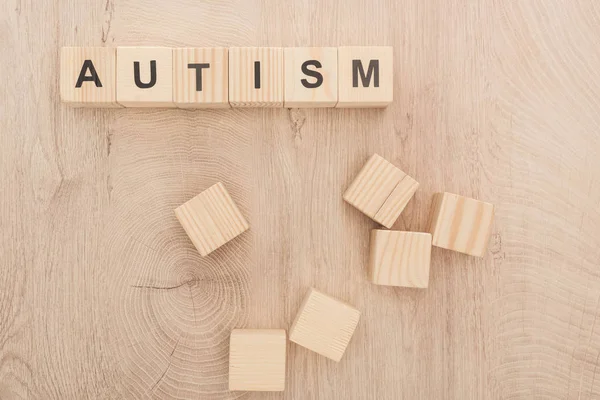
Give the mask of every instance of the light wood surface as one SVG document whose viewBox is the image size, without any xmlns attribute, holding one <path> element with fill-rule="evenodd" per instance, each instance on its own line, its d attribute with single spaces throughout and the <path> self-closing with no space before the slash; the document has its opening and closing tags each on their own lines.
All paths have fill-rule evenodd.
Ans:
<svg viewBox="0 0 600 400">
<path fill-rule="evenodd" d="M 494 217 L 494 205 L 482 201 L 461 196 L 451 193 L 436 193 L 433 198 L 430 218 L 427 229 L 433 236 L 433 245 L 439 247 L 475 256 L 482 257 L 486 255 Z"/>
<path fill-rule="evenodd" d="M 173 48 L 173 98 L 176 105 L 181 108 L 229 108 L 228 93 L 228 83 L 229 73 L 227 48 L 221 47 L 217 48 Z M 200 74 L 200 81 L 198 77 L 198 70 Z"/>
<path fill-rule="evenodd" d="M 325 294 L 311 287 L 297 313 L 290 330 L 290 341 L 331 359 L 336 362 L 340 361 L 353 335 L 360 318 L 360 311 L 346 303 Z"/>
<path fill-rule="evenodd" d="M 388 228 L 392 227 L 409 201 L 413 196 L 419 185 L 414 179 L 384 158 L 377 154 L 373 154 L 364 165 L 343 195 L 344 200 L 355 207 L 366 215 Z"/>
<path fill-rule="evenodd" d="M 232 107 L 283 107 L 284 96 L 283 92 L 284 82 L 283 48 L 279 47 L 230 47 L 229 52 L 229 102 Z"/>
<path fill-rule="evenodd" d="M 428 233 L 379 230 L 371 230 L 369 265 L 369 277 L 374 284 L 383 285 L 422 288 L 427 288 L 429 279 L 432 239 L 432 235 Z"/>
<path fill-rule="evenodd" d="M 62 101 L 72 106 L 85 107 L 121 107 L 116 101 L 116 49 L 99 47 L 62 47 L 60 55 L 60 92 Z"/>
<path fill-rule="evenodd" d="M 588 0 L 417 0 L 193 1 L 189 0 L 27 1 L 0 1 L 0 134 L 0 399 L 22 399 L 368 399 L 540 399 L 595 400 L 600 397 L 600 53 L 600 2 Z M 59 54 L 61 46 L 158 46 L 178 47 L 391 45 L 394 49 L 394 101 L 385 109 L 251 109 L 217 110 L 74 109 L 59 102 Z M 486 256 L 479 258 L 433 247 L 428 290 L 375 286 L 368 279 L 369 233 L 378 225 L 342 200 L 342 194 L 373 152 L 387 158 L 421 184 L 392 229 L 425 231 L 434 193 L 447 191 L 495 204 L 496 213 Z M 229 337 L 233 328 L 288 328 L 311 285 L 360 309 L 361 320 L 340 363 L 289 343 L 285 391 L 271 394 L 228 392 Z M 200 256 L 172 211 L 217 181 L 223 182 L 252 228 L 206 257 Z"/>
<path fill-rule="evenodd" d="M 338 48 L 338 102 L 336 107 L 343 108 L 385 107 L 393 101 L 393 86 L 395 70 L 393 65 L 394 55 L 392 46 L 344 46 Z"/>
<path fill-rule="evenodd" d="M 246 231 L 249 227 L 248 223 L 222 183 L 218 182 L 175 209 L 175 215 L 201 255 L 205 256 Z"/>
<path fill-rule="evenodd" d="M 233 391 L 283 391 L 285 387 L 286 361 L 287 336 L 285 330 L 279 329 L 233 329 L 230 339 L 229 366 L 229 389 Z"/>
<path fill-rule="evenodd" d="M 338 90 L 338 79 L 337 48 L 333 47 L 286 47 L 284 51 L 284 107 L 291 107 L 313 108 L 322 107 L 333 107 L 337 104 Z M 310 76 L 303 73 L 303 64 L 310 62 L 304 67 L 310 72 Z M 320 82 L 315 76 L 315 71 L 320 77 Z"/>
<path fill-rule="evenodd" d="M 166 47 L 158 47 L 146 46 L 142 47 L 124 46 L 117 48 L 117 99 L 120 104 L 126 107 L 176 107 L 173 98 L 173 49 Z M 136 62 L 139 66 L 139 82 L 136 82 L 134 73 Z M 155 71 L 153 76 L 151 71 Z"/>
</svg>

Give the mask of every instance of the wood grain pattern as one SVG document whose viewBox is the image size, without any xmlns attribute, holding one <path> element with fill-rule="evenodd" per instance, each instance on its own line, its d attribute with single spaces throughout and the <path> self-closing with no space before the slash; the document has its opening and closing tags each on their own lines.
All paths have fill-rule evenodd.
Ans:
<svg viewBox="0 0 600 400">
<path fill-rule="evenodd" d="M 87 107 L 121 107 L 116 100 L 116 49 L 112 48 L 94 47 L 62 47 L 60 54 L 60 93 L 62 101 L 72 106 Z M 99 80 L 98 85 L 93 81 L 85 81 L 77 88 L 78 79 L 83 68 L 85 72 L 83 76 L 92 77 L 94 71 L 97 75 Z M 83 64 L 88 60 L 92 62 L 93 72 Z"/>
<path fill-rule="evenodd" d="M 385 107 L 393 101 L 394 68 L 393 63 L 393 47 L 389 46 L 344 46 L 338 48 L 338 101 L 336 108 L 348 108 Z M 358 61 L 363 70 L 354 67 L 354 61 Z"/>
<path fill-rule="evenodd" d="M 182 205 L 175 209 L 175 215 L 201 255 L 205 256 L 249 229 L 248 223 L 242 214 L 222 183 L 218 182 Z"/>
<path fill-rule="evenodd" d="M 179 0 L 41 1 L 0 1 L 0 99 L 0 399 L 308 399 L 383 400 L 442 399 L 528 399 L 593 400 L 600 398 L 600 114 L 600 56 L 598 49 L 600 2 L 585 0 L 360 1 L 354 0 L 233 0 L 229 2 Z M 180 47 L 279 46 L 342 46 L 351 44 L 394 47 L 394 101 L 385 109 L 142 110 L 73 108 L 59 102 L 60 46 L 155 46 Z M 341 195 L 373 152 L 379 154 L 419 181 L 420 187 L 392 228 L 405 231 L 425 231 L 434 193 L 446 191 L 491 202 L 497 209 L 487 256 L 481 259 L 433 247 L 428 290 L 373 285 L 368 278 L 369 232 L 378 225 L 344 202 Z M 287 351 L 286 390 L 270 394 L 228 391 L 229 337 L 233 328 L 289 327 L 309 287 L 315 287 L 362 310 L 361 320 L 340 364 L 291 343 Z M 222 181 L 252 228 L 204 258 L 199 254 L 172 211 L 217 181 Z"/>
<path fill-rule="evenodd" d="M 296 107 L 306 108 L 333 107 L 337 104 L 338 89 L 337 88 L 338 77 L 337 54 L 337 48 L 333 47 L 288 47 L 284 49 L 284 106 L 289 108 Z M 308 61 L 317 61 L 319 66 L 310 63 L 307 69 L 312 72 L 318 72 L 321 76 L 322 82 L 320 86 L 315 88 L 303 85 L 302 80 L 306 80 L 308 84 L 316 84 L 318 80 L 313 76 L 309 76 L 303 73 L 302 65 Z"/>
<path fill-rule="evenodd" d="M 494 206 L 488 203 L 450 193 L 436 193 L 433 199 L 428 231 L 433 235 L 433 245 L 439 247 L 475 256 L 482 257 L 486 254 L 491 232 L 494 215 Z"/>
<path fill-rule="evenodd" d="M 373 154 L 368 160 L 343 195 L 344 200 L 349 203 L 368 216 L 388 228 L 392 226 L 416 191 L 419 185 L 416 181 L 394 165 L 377 154 Z"/>
<path fill-rule="evenodd" d="M 381 285 L 423 288 L 428 288 L 430 266 L 432 235 L 428 233 L 379 230 L 372 230 L 370 240 L 369 275 L 371 282 Z"/>
<path fill-rule="evenodd" d="M 405 174 L 400 181 L 386 199 L 373 218 L 376 221 L 387 228 L 391 228 L 405 208 L 408 203 L 413 197 L 419 186 L 419 183 L 414 179 L 408 175 Z"/>
<path fill-rule="evenodd" d="M 173 48 L 173 98 L 176 105 L 181 108 L 229 108 L 228 93 L 229 68 L 228 63 L 228 49 L 221 47 L 213 48 Z M 189 68 L 189 64 L 200 64 L 209 65 L 201 68 L 201 90 L 198 90 L 197 68 Z"/>
<path fill-rule="evenodd" d="M 283 107 L 283 92 L 284 82 L 283 59 L 283 49 L 279 47 L 249 47 L 245 48 L 231 47 L 229 51 L 229 101 L 232 107 Z M 255 63 L 260 63 L 259 76 L 257 80 Z"/>
<path fill-rule="evenodd" d="M 120 104 L 126 107 L 176 107 L 173 98 L 173 49 L 165 47 L 141 47 L 127 46 L 117 48 L 117 99 Z M 151 87 L 142 88 L 137 85 L 134 76 L 134 67 L 136 62 L 139 63 L 139 73 L 140 82 L 144 84 L 152 84 L 151 63 L 155 62 L 155 82 Z"/>
<path fill-rule="evenodd" d="M 360 319 L 360 312 L 348 304 L 311 288 L 303 301 L 290 329 L 290 340 L 306 348 L 337 362 L 341 360 Z"/>
<path fill-rule="evenodd" d="M 286 359 L 287 336 L 285 330 L 279 329 L 234 329 L 231 334 L 230 341 L 229 366 L 229 389 L 235 391 L 283 391 L 285 387 Z"/>
</svg>

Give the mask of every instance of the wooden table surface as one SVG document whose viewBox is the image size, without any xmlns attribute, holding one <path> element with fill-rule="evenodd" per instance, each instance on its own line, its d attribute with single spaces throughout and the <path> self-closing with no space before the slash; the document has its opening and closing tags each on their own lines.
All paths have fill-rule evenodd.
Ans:
<svg viewBox="0 0 600 400">
<path fill-rule="evenodd" d="M 0 245 L 0 399 L 164 398 L 197 399 L 600 399 L 600 3 L 593 0 L 421 0 L 337 1 L 51 0 L 35 2 L 8 0 L 0 2 Z M 64 45 L 267 46 L 393 45 L 395 66 L 394 103 L 385 110 L 240 109 L 219 111 L 71 109 L 58 102 L 58 49 Z M 496 204 L 496 218 L 487 255 L 479 259 L 433 248 L 429 289 L 423 290 L 374 286 L 367 281 L 368 233 L 376 224 L 342 201 L 342 193 L 367 158 L 376 151 L 419 180 L 421 187 L 394 227 L 398 230 L 424 230 L 434 191 L 450 191 Z M 292 343 L 288 345 L 287 384 L 285 393 L 232 393 L 227 390 L 229 333 L 235 327 L 288 328 L 310 285 L 353 304 L 362 311 L 362 319 L 341 363 L 332 362 Z M 201 258 L 175 218 L 173 209 L 216 181 L 223 181 L 249 222 L 251 230 L 206 258 Z"/>
</svg>

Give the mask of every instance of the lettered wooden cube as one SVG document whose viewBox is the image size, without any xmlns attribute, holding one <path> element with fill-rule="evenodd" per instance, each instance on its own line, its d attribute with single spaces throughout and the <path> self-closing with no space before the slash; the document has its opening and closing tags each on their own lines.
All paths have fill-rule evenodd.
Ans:
<svg viewBox="0 0 600 400">
<path fill-rule="evenodd" d="M 60 58 L 60 93 L 62 101 L 76 107 L 122 107 L 117 103 L 116 94 L 116 52 L 114 48 L 94 47 L 62 47 Z"/>
<path fill-rule="evenodd" d="M 306 348 L 335 361 L 340 361 L 360 319 L 360 312 L 348 304 L 311 288 L 304 300 L 290 330 L 290 340 Z"/>
<path fill-rule="evenodd" d="M 117 47 L 117 102 L 126 107 L 176 107 L 173 98 L 173 49 L 164 47 Z"/>
<path fill-rule="evenodd" d="M 204 191 L 184 204 L 175 209 L 175 213 L 182 226 L 201 255 L 205 256 L 247 230 L 249 226 L 247 222 L 223 185 L 219 182 Z"/>
<path fill-rule="evenodd" d="M 428 233 L 381 230 L 372 230 L 370 240 L 369 276 L 371 281 L 377 285 L 400 286 L 405 287 L 424 288 L 428 287 L 432 241 L 432 235 Z"/>
<path fill-rule="evenodd" d="M 377 222 L 388 228 L 392 226 L 416 191 L 419 185 L 417 181 L 377 154 L 373 154 L 343 195 L 343 199 Z"/>
<path fill-rule="evenodd" d="M 234 329 L 231 334 L 230 339 L 229 378 L 229 390 L 236 391 L 283 391 L 285 387 L 286 357 L 286 331 L 281 329 Z"/>
<path fill-rule="evenodd" d="M 437 193 L 434 197 L 428 231 L 433 235 L 433 245 L 439 247 L 475 256 L 481 257 L 485 255 L 491 232 L 494 213 L 494 206 L 488 203 L 446 192 L 447 193 Z"/>
<path fill-rule="evenodd" d="M 309 107 L 313 108 L 322 107 L 334 107 L 337 103 L 337 74 L 337 48 L 331 47 L 284 48 L 285 84 L 284 107 Z"/>
<path fill-rule="evenodd" d="M 338 47 L 338 89 L 339 95 L 337 108 L 358 108 L 385 107 L 393 101 L 393 47 L 382 46 L 384 47 Z"/>
<path fill-rule="evenodd" d="M 283 49 L 272 47 L 249 47 L 245 48 L 233 47 L 229 49 L 229 101 L 232 107 L 283 107 L 283 88 L 284 84 L 283 73 Z"/>
<path fill-rule="evenodd" d="M 229 73 L 227 48 L 175 48 L 173 52 L 173 95 L 176 106 L 180 108 L 229 108 L 228 93 L 228 77 Z"/>
</svg>

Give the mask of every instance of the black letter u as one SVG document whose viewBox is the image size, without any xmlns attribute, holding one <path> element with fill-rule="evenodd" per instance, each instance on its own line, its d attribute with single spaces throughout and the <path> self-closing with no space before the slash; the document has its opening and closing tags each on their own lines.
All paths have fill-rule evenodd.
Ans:
<svg viewBox="0 0 600 400">
<path fill-rule="evenodd" d="M 151 73 L 150 82 L 146 83 L 141 82 L 140 75 L 140 63 L 137 61 L 134 62 L 134 77 L 136 86 L 143 89 L 149 88 L 153 87 L 156 83 L 156 60 L 150 60 L 150 75 Z"/>
</svg>

